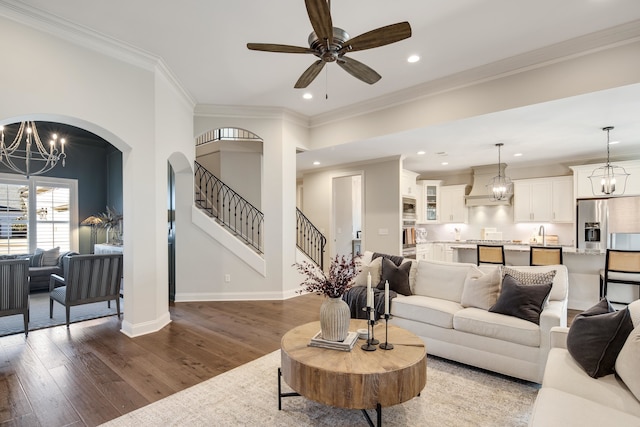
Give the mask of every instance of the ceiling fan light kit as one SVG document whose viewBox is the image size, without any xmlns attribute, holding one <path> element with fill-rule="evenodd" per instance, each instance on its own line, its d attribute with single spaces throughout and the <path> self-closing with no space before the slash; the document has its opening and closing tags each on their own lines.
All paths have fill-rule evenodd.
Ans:
<svg viewBox="0 0 640 427">
<path fill-rule="evenodd" d="M 374 70 L 368 66 L 345 55 L 350 52 L 369 49 L 382 46 L 400 41 L 411 36 L 411 28 L 409 22 L 402 22 L 378 28 L 362 34 L 353 38 L 344 30 L 333 26 L 329 2 L 325 0 L 305 0 L 307 12 L 314 31 L 308 37 L 309 48 L 287 45 L 263 43 L 248 43 L 247 48 L 251 50 L 282 53 L 295 53 L 312 54 L 319 58 L 304 71 L 295 84 L 293 88 L 306 88 L 317 76 L 327 63 L 335 62 L 344 70 L 356 78 L 368 84 L 373 84 L 380 80 L 381 76 Z"/>
<path fill-rule="evenodd" d="M 610 164 L 610 131 L 615 128 L 612 126 L 608 126 L 601 129 L 607 132 L 607 156 L 606 165 L 596 168 L 588 178 L 590 179 L 593 193 L 595 195 L 623 195 L 626 189 L 626 183 L 629 175 L 623 167 Z"/>
</svg>

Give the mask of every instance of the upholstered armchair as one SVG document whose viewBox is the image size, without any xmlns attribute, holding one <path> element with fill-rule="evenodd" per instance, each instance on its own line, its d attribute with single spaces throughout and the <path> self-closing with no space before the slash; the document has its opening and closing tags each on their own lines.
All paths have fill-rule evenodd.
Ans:
<svg viewBox="0 0 640 427">
<path fill-rule="evenodd" d="M 29 259 L 14 259 L 12 260 L 0 260 L 0 316 L 5 316 L 22 314 L 24 318 L 24 326 L 25 336 L 28 336 L 29 308 Z"/>
<path fill-rule="evenodd" d="M 50 317 L 53 317 L 53 306 L 55 301 L 66 307 L 66 324 L 69 328 L 70 307 L 90 303 L 115 300 L 118 317 L 120 317 L 120 287 L 122 276 L 122 270 L 123 258 L 122 254 L 102 254 L 98 255 L 77 255 L 66 258 L 65 265 L 65 278 L 53 273 L 50 279 Z"/>
</svg>

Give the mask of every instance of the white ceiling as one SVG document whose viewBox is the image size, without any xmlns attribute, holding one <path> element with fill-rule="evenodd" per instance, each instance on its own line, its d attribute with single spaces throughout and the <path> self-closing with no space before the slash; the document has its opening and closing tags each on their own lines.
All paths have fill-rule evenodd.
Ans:
<svg viewBox="0 0 640 427">
<path fill-rule="evenodd" d="M 334 26 L 341 27 L 353 37 L 378 27 L 407 20 L 414 31 L 411 38 L 391 45 L 348 54 L 378 71 L 383 78 L 375 85 L 367 85 L 349 75 L 334 64 L 330 64 L 306 90 L 293 89 L 293 85 L 300 75 L 316 58 L 310 55 L 248 51 L 245 43 L 258 42 L 307 46 L 307 38 L 312 29 L 302 0 L 165 1 L 153 0 L 0 0 L 0 4 L 32 13 L 42 11 L 57 22 L 91 30 L 160 58 L 197 104 L 282 107 L 313 118 L 357 104 L 387 96 L 441 78 L 617 26 L 640 20 L 640 0 L 402 0 L 334 0 L 330 2 Z M 298 155 L 298 170 L 310 169 L 312 160 L 320 160 L 323 166 L 395 155 L 406 155 L 405 168 L 419 172 L 450 172 L 497 161 L 496 142 L 504 142 L 503 161 L 509 165 L 541 163 L 566 159 L 595 159 L 604 157 L 606 135 L 598 129 L 607 125 L 617 126 L 610 136 L 621 143 L 612 147 L 612 156 L 640 157 L 640 84 L 628 87 L 507 111 L 366 141 L 360 141 Z M 409 65 L 405 59 L 411 54 L 421 55 L 421 62 Z M 313 100 L 304 100 L 301 95 L 307 91 L 314 95 Z M 427 155 L 419 156 L 416 152 L 427 148 Z M 441 166 L 444 156 L 450 165 Z M 523 157 L 512 157 L 518 151 Z"/>
</svg>

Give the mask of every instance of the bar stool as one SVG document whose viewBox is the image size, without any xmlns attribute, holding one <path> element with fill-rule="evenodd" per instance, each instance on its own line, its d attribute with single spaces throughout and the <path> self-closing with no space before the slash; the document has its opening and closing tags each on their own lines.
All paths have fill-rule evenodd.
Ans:
<svg viewBox="0 0 640 427">
<path fill-rule="evenodd" d="M 562 247 L 538 246 L 530 246 L 530 261 L 529 265 L 533 266 L 556 265 L 563 264 L 563 251 Z"/>
<path fill-rule="evenodd" d="M 606 249 L 605 268 L 600 277 L 600 298 L 607 297 L 607 288 L 609 283 L 627 284 L 631 285 L 640 286 L 640 251 L 628 250 L 622 250 Z M 623 302 L 617 302 L 621 304 L 628 304 Z"/>
<path fill-rule="evenodd" d="M 480 265 L 481 263 L 492 264 L 496 264 L 505 265 L 504 245 L 489 245 L 477 244 L 477 265 Z"/>
</svg>

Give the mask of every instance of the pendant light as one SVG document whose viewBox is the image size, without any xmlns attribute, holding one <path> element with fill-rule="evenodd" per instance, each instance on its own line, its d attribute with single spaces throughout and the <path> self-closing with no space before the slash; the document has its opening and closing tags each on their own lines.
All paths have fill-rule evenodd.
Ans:
<svg viewBox="0 0 640 427">
<path fill-rule="evenodd" d="M 608 126 L 601 129 L 607 132 L 607 156 L 606 165 L 596 168 L 588 178 L 591 180 L 592 189 L 593 195 L 623 195 L 625 191 L 627 179 L 629 175 L 623 167 L 619 166 L 610 165 L 610 131 L 615 128 L 612 126 Z"/>
<path fill-rule="evenodd" d="M 505 144 L 501 143 L 494 144 L 498 149 L 498 175 L 492 178 L 487 185 L 487 189 L 490 191 L 492 201 L 498 201 L 507 200 L 513 195 L 513 184 L 510 178 L 502 174 L 501 153 L 501 147 Z"/>
</svg>

